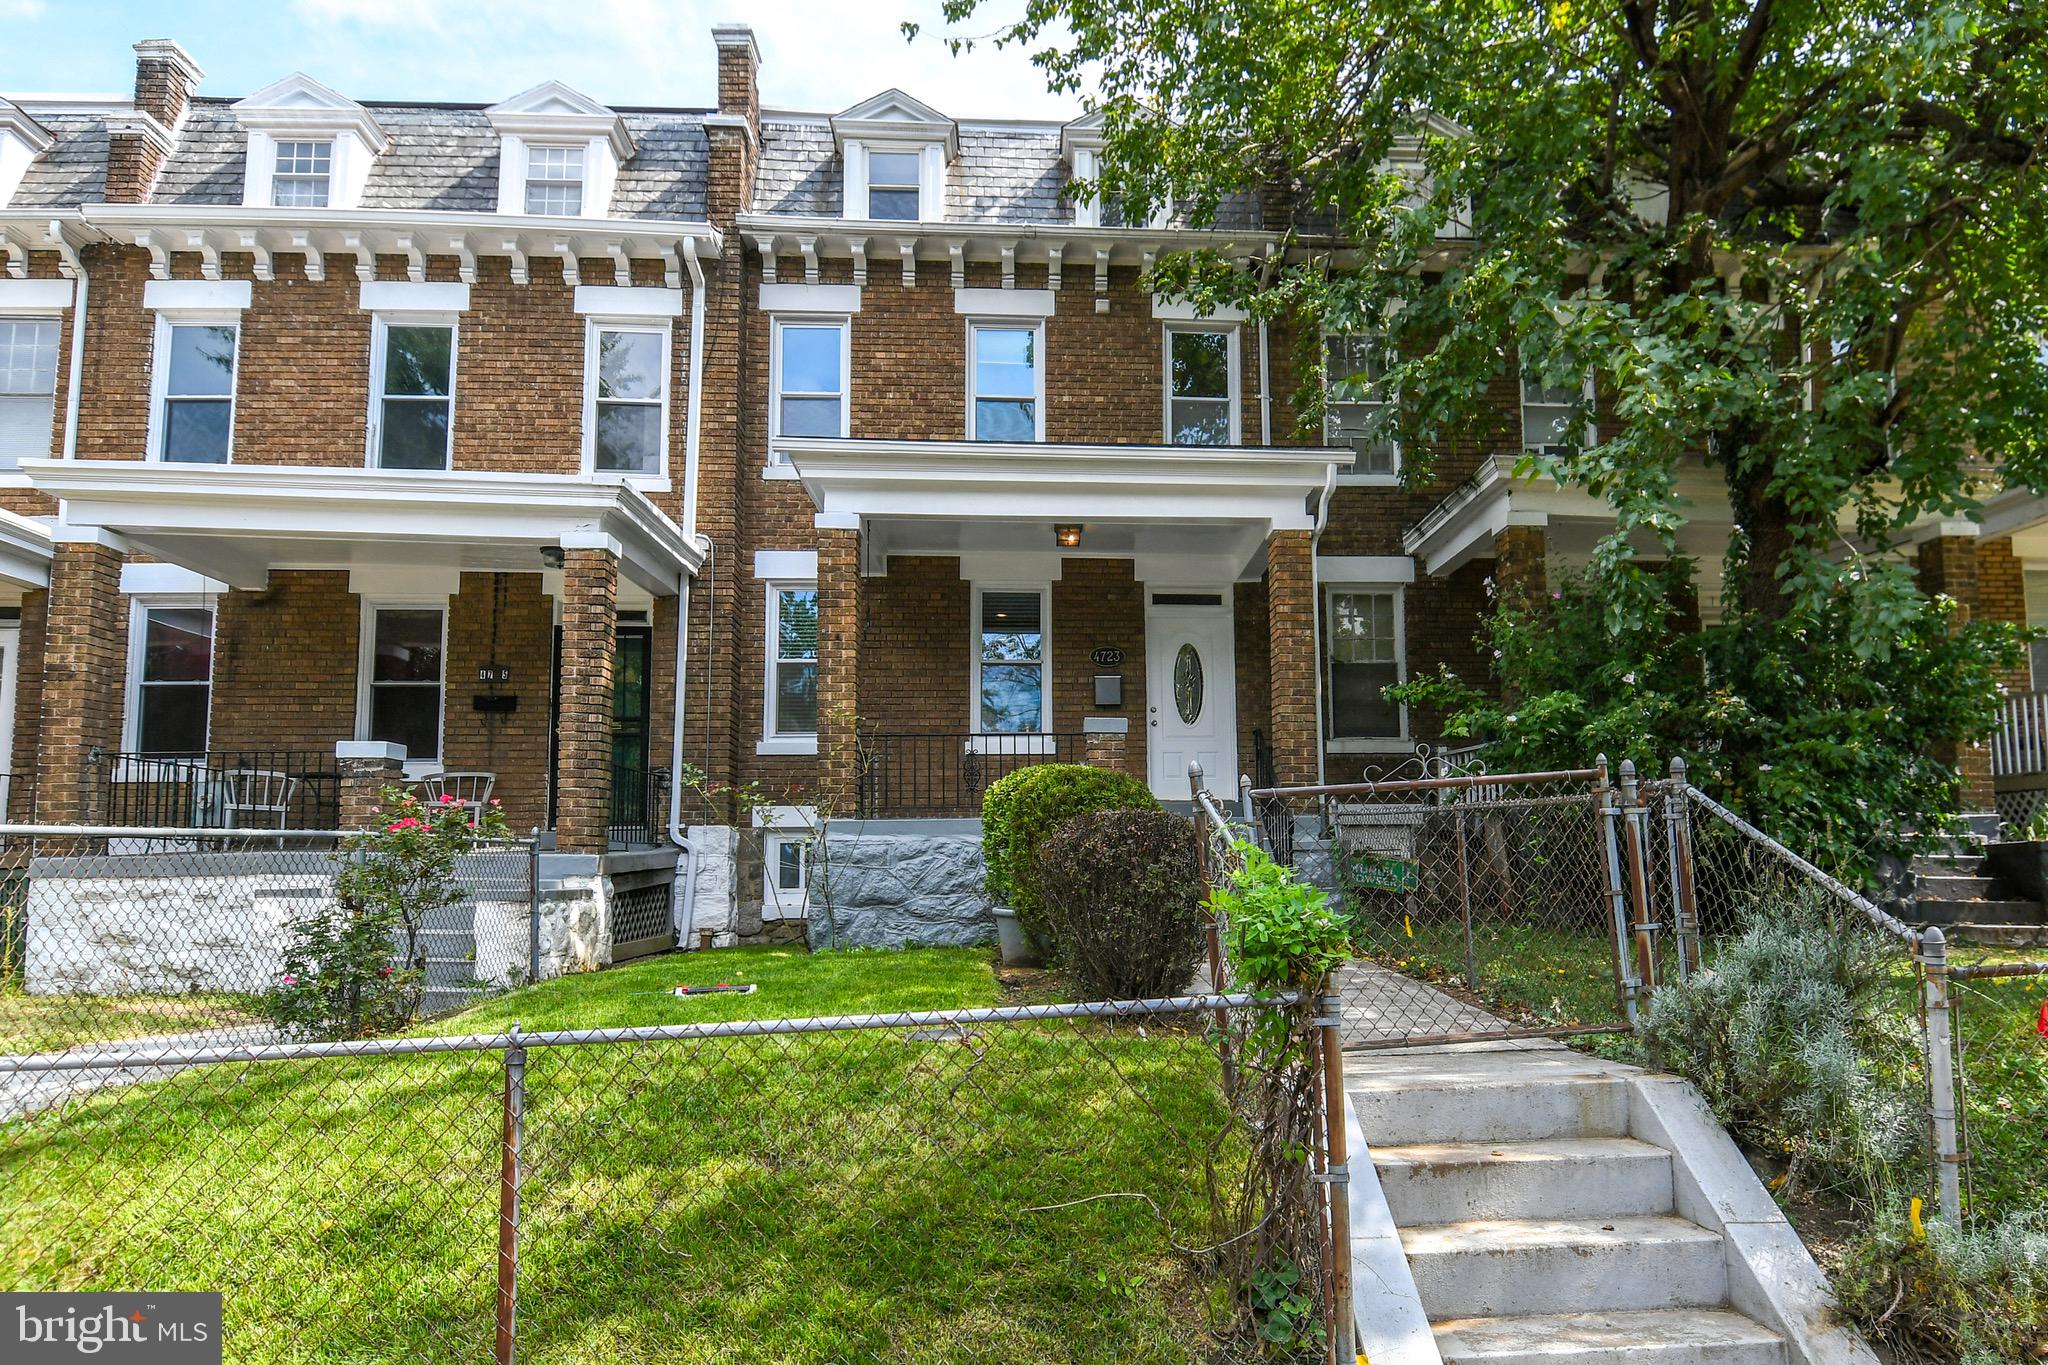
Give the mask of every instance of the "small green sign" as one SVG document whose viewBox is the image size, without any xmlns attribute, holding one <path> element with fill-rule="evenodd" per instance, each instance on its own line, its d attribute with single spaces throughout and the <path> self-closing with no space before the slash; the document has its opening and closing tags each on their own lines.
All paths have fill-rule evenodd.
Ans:
<svg viewBox="0 0 2048 1365">
<path fill-rule="evenodd" d="M 1417 890 L 1420 881 L 1419 864 L 1413 860 L 1365 855 L 1352 860 L 1349 868 L 1350 878 L 1356 888 L 1406 894 Z"/>
</svg>

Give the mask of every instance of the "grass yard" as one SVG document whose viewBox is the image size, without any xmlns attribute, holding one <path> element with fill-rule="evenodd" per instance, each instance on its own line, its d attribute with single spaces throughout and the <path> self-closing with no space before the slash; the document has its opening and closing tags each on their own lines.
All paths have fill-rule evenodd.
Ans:
<svg viewBox="0 0 2048 1365">
<path fill-rule="evenodd" d="M 1614 989 L 1611 953 L 1607 938 L 1496 920 L 1475 922 L 1472 947 L 1478 968 L 1480 1000 L 1496 1012 L 1524 1023 L 1547 1026 L 1606 1025 L 1623 1022 Z M 1461 924 L 1453 921 L 1414 922 L 1413 918 L 1369 929 L 1376 957 L 1383 965 L 1468 995 L 1466 942 Z"/>
<path fill-rule="evenodd" d="M 1169 1361 L 1204 1353 L 1209 1289 L 1170 1246 L 1146 1199 L 1167 1213 L 1181 1242 L 1202 1245 L 1210 1229 L 1200 1164 L 1237 1152 L 1216 1087 L 1214 1056 L 1197 1034 L 1092 1025 L 993 1029 L 971 1038 L 874 1032 L 530 1051 L 519 1309 L 522 1361 Z M 235 1361 L 487 1360 L 493 1319 L 501 1063 L 494 1052 L 207 1068 L 88 1100 L 65 1115 L 0 1126 L 0 1278 L 15 1288 L 186 1287 L 228 1291 L 227 1353 Z M 573 1026 L 976 1006 L 1002 996 L 982 950 L 809 954 L 780 948 L 669 956 L 517 992 L 435 1025 L 441 1033 Z M 677 982 L 754 981 L 758 993 L 679 998 L 662 993 Z"/>
<path fill-rule="evenodd" d="M 63 1050 L 84 1044 L 175 1034 L 250 1022 L 256 1017 L 255 1003 L 247 997 L 225 993 L 191 993 L 108 996 L 32 994 L 13 984 L 0 985 L 0 1054 Z"/>
</svg>

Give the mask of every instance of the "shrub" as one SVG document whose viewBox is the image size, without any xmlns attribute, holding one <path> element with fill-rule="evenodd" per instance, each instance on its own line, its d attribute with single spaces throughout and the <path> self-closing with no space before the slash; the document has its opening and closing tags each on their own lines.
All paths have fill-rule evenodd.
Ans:
<svg viewBox="0 0 2048 1365">
<path fill-rule="evenodd" d="M 1879 1197 L 1888 1167 L 1915 1159 L 1921 1133 L 1908 1085 L 1916 1050 L 1891 971 L 1905 949 L 1857 926 L 1840 924 L 1817 893 L 1762 901 L 1742 914 L 1743 931 L 1723 948 L 1711 969 L 1655 993 L 1639 1038 L 1652 1063 L 1693 1080 L 1719 1118 L 1754 1148 L 1788 1162 L 1783 1191 L 1789 1195 L 1805 1183 L 1873 1202 Z"/>
<path fill-rule="evenodd" d="M 389 787 L 383 793 L 382 829 L 348 839 L 335 856 L 342 861 L 333 906 L 321 906 L 290 922 L 280 981 L 264 998 L 265 1014 L 285 1037 L 323 1040 L 357 1038 L 400 1030 L 416 1017 L 424 990 L 425 954 L 419 934 L 429 914 L 460 903 L 464 893 L 457 879 L 457 861 L 483 840 L 507 838 L 510 832 L 495 802 L 473 823 L 467 808 L 452 801 L 426 808 L 407 788 Z"/>
<path fill-rule="evenodd" d="M 1189 986 L 1202 945 L 1201 886 L 1193 824 L 1187 818 L 1161 810 L 1119 810 L 1090 813 L 1068 820 L 1038 848 L 1038 891 L 1042 912 L 1063 960 L 1087 999 L 1146 999 L 1180 994 Z"/>
<path fill-rule="evenodd" d="M 1296 880 L 1292 871 L 1246 840 L 1234 845 L 1243 864 L 1211 892 L 1212 909 L 1227 919 L 1226 948 L 1238 978 L 1258 991 L 1291 989 L 1312 990 L 1350 956 L 1350 926 L 1345 917 L 1331 908 L 1323 890 Z"/>
<path fill-rule="evenodd" d="M 1890 1348 L 1893 1358 L 1984 1365 L 2040 1358 L 2048 1352 L 2048 1213 L 2038 1209 L 1965 1230 L 1933 1222 L 1920 1231 L 1908 1211 L 1889 1206 L 1847 1249 L 1833 1279 L 1845 1313 L 1879 1345 Z"/>
<path fill-rule="evenodd" d="M 987 889 L 996 902 L 1016 910 L 1020 924 L 1043 949 L 1058 951 L 1048 933 L 1038 894 L 1036 856 L 1038 845 L 1067 820 L 1094 811 L 1121 809 L 1157 809 L 1158 803 L 1144 782 L 1118 771 L 1075 764 L 1035 764 L 1018 770 L 993 783 L 985 795 L 983 809 L 983 844 Z"/>
</svg>

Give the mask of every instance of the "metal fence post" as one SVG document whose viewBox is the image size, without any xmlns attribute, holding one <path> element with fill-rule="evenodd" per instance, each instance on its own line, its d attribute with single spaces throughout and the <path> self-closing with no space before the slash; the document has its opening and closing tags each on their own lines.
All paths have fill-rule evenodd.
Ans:
<svg viewBox="0 0 2048 1365">
<path fill-rule="evenodd" d="M 1626 842 L 1634 944 L 1638 979 L 1637 986 L 1638 1002 L 1657 982 L 1657 964 L 1654 938 L 1656 927 L 1650 906 L 1651 897 L 1647 873 L 1646 838 L 1647 810 L 1642 803 L 1637 773 L 1632 760 L 1624 759 L 1621 766 L 1622 816 Z"/>
<path fill-rule="evenodd" d="M 1476 994 L 1480 988 L 1479 973 L 1473 922 L 1466 805 L 1460 801 L 1455 809 L 1460 905 L 1465 954 L 1467 987 Z"/>
<path fill-rule="evenodd" d="M 1242 818 L 1254 831 L 1255 840 L 1259 838 L 1259 825 L 1255 818 L 1252 796 L 1252 781 L 1249 775 L 1241 774 L 1239 780 L 1240 805 Z"/>
<path fill-rule="evenodd" d="M 1190 760 L 1189 777 L 1195 827 L 1198 873 L 1205 892 L 1212 892 L 1210 834 L 1205 798 L 1205 774 L 1198 760 Z M 1210 975 L 1210 991 L 1221 995 L 1226 989 L 1221 919 L 1209 897 L 1205 896 L 1203 908 L 1206 951 Z M 1237 1076 L 1230 1036 L 1229 1010 L 1219 1007 L 1213 1013 L 1217 1031 L 1222 1084 L 1226 1097 L 1235 1097 Z"/>
<path fill-rule="evenodd" d="M 533 827 L 528 845 L 529 905 L 529 984 L 537 984 L 540 978 L 541 961 L 539 828 Z"/>
<path fill-rule="evenodd" d="M 1961 1218 L 1960 1166 L 1962 1159 L 1958 1137 L 1955 1078 L 1952 1053 L 1948 956 L 1944 931 L 1933 925 L 1921 934 L 1919 956 L 1922 969 L 1925 1013 L 1925 1046 L 1939 1203 L 1942 1216 L 1959 1226 Z"/>
<path fill-rule="evenodd" d="M 1681 982 L 1689 981 L 1693 972 L 1704 965 L 1702 960 L 1689 806 L 1686 798 L 1687 774 L 1684 759 L 1673 757 L 1670 766 L 1670 787 L 1665 800 L 1668 852 L 1676 922 L 1677 964 Z"/>
<path fill-rule="evenodd" d="M 1604 859 L 1605 895 L 1608 902 L 1609 932 L 1617 1006 L 1631 1026 L 1637 1022 L 1635 988 L 1628 965 L 1627 949 L 1628 919 L 1622 871 L 1618 826 L 1620 814 L 1616 791 L 1611 782 L 1608 758 L 1603 754 L 1596 757 L 1594 797 L 1604 833 L 1605 855 Z"/>
<path fill-rule="evenodd" d="M 1355 1327 L 1351 1287 L 1351 1232 L 1349 1202 L 1348 1146 L 1341 1038 L 1342 1000 L 1325 977 L 1317 1003 L 1321 1058 L 1326 1160 L 1323 1181 L 1325 1185 L 1330 1246 L 1331 1355 L 1336 1365 L 1352 1365 L 1355 1360 Z"/>
<path fill-rule="evenodd" d="M 504 1074 L 499 1201 L 498 1252 L 494 1365 L 514 1365 L 516 1354 L 516 1316 L 521 1164 L 521 1151 L 525 1102 L 525 1049 L 520 1042 L 520 1026 L 514 1023 L 503 1056 Z"/>
</svg>

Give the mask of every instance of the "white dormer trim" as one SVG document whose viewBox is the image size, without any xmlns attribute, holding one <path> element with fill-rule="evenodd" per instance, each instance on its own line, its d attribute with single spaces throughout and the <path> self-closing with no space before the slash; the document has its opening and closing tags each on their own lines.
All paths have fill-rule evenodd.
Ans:
<svg viewBox="0 0 2048 1365">
<path fill-rule="evenodd" d="M 0 208 L 10 202 L 29 166 L 55 142 L 53 136 L 17 105 L 0 98 Z"/>
<path fill-rule="evenodd" d="M 293 73 L 230 106 L 247 135 L 243 204 L 247 207 L 270 207 L 278 141 L 312 141 L 332 143 L 328 208 L 341 209 L 359 208 L 371 161 L 389 147 L 389 138 L 365 107 L 302 73 Z"/>
<path fill-rule="evenodd" d="M 1062 157 L 1069 165 L 1072 179 L 1092 181 L 1099 176 L 1106 118 L 1102 111 L 1098 110 L 1066 123 L 1061 130 Z M 1102 223 L 1100 196 L 1092 192 L 1084 198 L 1076 198 L 1074 202 L 1075 226 L 1080 227 L 1099 227 Z"/>
<path fill-rule="evenodd" d="M 530 146 L 578 146 L 585 150 L 581 218 L 608 217 L 619 166 L 634 155 L 635 147 L 620 115 L 561 82 L 551 79 L 484 111 L 501 140 L 498 212 L 524 216 Z"/>
<path fill-rule="evenodd" d="M 899 90 L 890 89 L 833 117 L 830 121 L 842 160 L 844 217 L 852 221 L 872 218 L 869 194 L 871 156 L 876 153 L 909 153 L 918 156 L 918 222 L 934 222 L 944 220 L 946 166 L 958 155 L 958 126 L 955 121 Z"/>
</svg>

